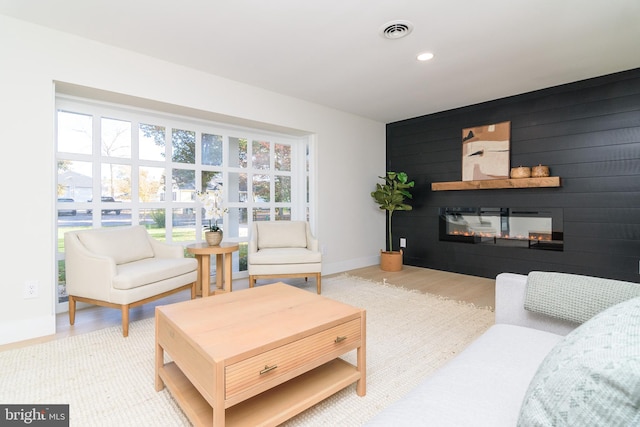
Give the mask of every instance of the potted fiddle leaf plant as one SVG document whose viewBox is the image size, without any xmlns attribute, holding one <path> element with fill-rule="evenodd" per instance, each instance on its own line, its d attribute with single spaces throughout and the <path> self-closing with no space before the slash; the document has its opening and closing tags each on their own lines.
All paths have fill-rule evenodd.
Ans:
<svg viewBox="0 0 640 427">
<path fill-rule="evenodd" d="M 413 209 L 412 206 L 406 203 L 406 199 L 412 199 L 412 195 L 408 190 L 414 187 L 414 181 L 409 181 L 406 172 L 386 172 L 386 176 L 378 177 L 384 180 L 384 183 L 377 183 L 375 191 L 371 192 L 371 196 L 378 205 L 381 210 L 387 210 L 389 251 L 381 251 L 380 268 L 385 271 L 401 271 L 403 250 L 393 251 L 392 222 L 393 213 L 397 211 L 409 211 Z"/>
</svg>

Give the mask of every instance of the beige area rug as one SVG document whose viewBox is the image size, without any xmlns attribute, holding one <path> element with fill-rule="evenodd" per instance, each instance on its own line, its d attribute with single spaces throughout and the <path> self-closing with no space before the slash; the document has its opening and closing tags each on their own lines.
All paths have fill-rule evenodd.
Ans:
<svg viewBox="0 0 640 427">
<path fill-rule="evenodd" d="M 129 338 L 123 339 L 120 326 L 18 349 L 0 352 L 0 404 L 70 404 L 70 426 L 188 426 L 189 423 L 166 389 L 157 393 L 154 388 L 154 319 L 147 319 L 131 323 Z M 360 426 L 385 407 L 405 394 L 426 377 L 463 349 L 494 322 L 494 314 L 490 310 L 345 275 L 323 280 L 323 295 L 367 310 L 367 396 L 357 397 L 354 384 L 287 422 L 285 426 Z M 343 357 L 355 364 L 355 350 Z M 315 291 L 315 283 L 310 282 L 309 291 Z"/>
</svg>

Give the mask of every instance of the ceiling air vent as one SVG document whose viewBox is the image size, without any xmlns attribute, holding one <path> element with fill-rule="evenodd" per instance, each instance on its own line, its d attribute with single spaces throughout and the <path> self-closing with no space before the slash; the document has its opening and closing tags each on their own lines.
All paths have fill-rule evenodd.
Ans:
<svg viewBox="0 0 640 427">
<path fill-rule="evenodd" d="M 381 36 L 388 39 L 398 39 L 406 36 L 410 34 L 413 28 L 413 24 L 407 21 L 401 20 L 397 20 L 386 23 L 382 26 L 380 32 Z"/>
</svg>

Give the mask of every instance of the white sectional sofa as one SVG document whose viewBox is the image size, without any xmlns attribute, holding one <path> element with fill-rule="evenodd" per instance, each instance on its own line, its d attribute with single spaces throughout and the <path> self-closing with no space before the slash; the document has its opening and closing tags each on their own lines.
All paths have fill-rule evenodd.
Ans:
<svg viewBox="0 0 640 427">
<path fill-rule="evenodd" d="M 533 272 L 529 276 L 507 273 L 498 274 L 496 281 L 496 324 L 438 371 L 426 379 L 413 391 L 378 414 L 366 425 L 373 426 L 493 427 L 534 426 L 640 426 L 640 284 L 557 273 Z"/>
</svg>

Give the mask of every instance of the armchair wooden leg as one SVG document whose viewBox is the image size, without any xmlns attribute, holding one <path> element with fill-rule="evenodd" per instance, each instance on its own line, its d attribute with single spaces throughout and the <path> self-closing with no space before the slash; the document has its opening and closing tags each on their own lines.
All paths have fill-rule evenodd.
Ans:
<svg viewBox="0 0 640 427">
<path fill-rule="evenodd" d="M 76 303 L 76 302 L 75 298 L 71 295 L 70 294 L 68 299 L 69 311 L 69 319 L 70 325 L 74 325 L 75 321 Z"/>
<path fill-rule="evenodd" d="M 321 294 L 321 273 L 317 273 L 316 275 L 317 289 L 317 294 Z"/>
<path fill-rule="evenodd" d="M 125 304 L 121 306 L 122 319 L 122 323 L 123 337 L 128 337 L 129 327 L 129 304 Z"/>
<path fill-rule="evenodd" d="M 191 299 L 195 299 L 197 295 L 197 282 L 193 282 L 193 283 L 190 289 L 191 289 Z"/>
<path fill-rule="evenodd" d="M 249 287 L 252 288 L 254 287 L 255 283 L 256 280 L 254 276 L 250 275 L 249 278 Z"/>
</svg>

